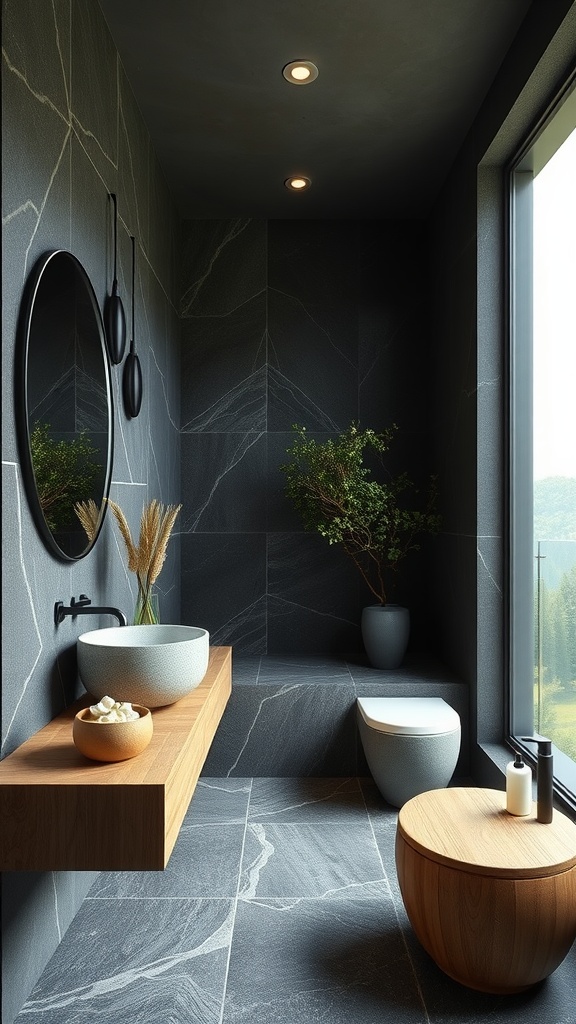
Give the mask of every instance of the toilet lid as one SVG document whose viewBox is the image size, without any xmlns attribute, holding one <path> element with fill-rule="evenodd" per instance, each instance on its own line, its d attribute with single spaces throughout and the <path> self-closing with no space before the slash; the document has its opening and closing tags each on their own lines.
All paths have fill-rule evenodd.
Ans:
<svg viewBox="0 0 576 1024">
<path fill-rule="evenodd" d="M 457 712 L 440 697 L 357 697 L 357 703 L 365 723 L 379 732 L 410 735 L 437 735 L 453 731 L 460 728 L 460 718 Z"/>
</svg>

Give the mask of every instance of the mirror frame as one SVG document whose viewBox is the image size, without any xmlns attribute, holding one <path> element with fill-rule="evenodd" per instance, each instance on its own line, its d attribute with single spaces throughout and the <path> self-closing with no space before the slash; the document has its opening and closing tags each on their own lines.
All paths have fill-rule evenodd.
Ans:
<svg viewBox="0 0 576 1024">
<path fill-rule="evenodd" d="M 37 529 L 49 552 L 60 561 L 74 562 L 86 556 L 93 548 L 98 538 L 105 518 L 106 506 L 105 500 L 109 493 L 112 472 L 114 437 L 114 410 L 110 364 L 103 321 L 96 294 L 86 271 L 77 257 L 67 250 L 56 249 L 45 252 L 38 260 L 32 269 L 24 287 L 19 320 L 20 354 L 15 381 L 16 388 L 15 403 L 17 434 L 20 451 L 22 475 L 31 512 Z M 100 517 L 95 536 L 78 555 L 72 555 L 63 550 L 57 542 L 46 520 L 40 504 L 32 460 L 28 400 L 28 371 L 31 329 L 37 295 L 47 269 L 55 258 L 65 256 L 74 266 L 76 276 L 83 286 L 90 307 L 93 313 L 94 331 L 97 336 L 101 353 L 107 402 L 108 428 L 105 475 L 100 504 Z"/>
</svg>

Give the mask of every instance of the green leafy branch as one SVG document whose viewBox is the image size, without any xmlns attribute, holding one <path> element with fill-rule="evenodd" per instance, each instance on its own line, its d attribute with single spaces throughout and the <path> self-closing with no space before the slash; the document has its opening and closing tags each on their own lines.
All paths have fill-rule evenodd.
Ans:
<svg viewBox="0 0 576 1024">
<path fill-rule="evenodd" d="M 320 443 L 309 437 L 305 427 L 294 424 L 293 429 L 297 435 L 291 447 L 286 449 L 291 461 L 279 467 L 286 476 L 286 492 L 300 515 L 305 529 L 319 532 L 331 544 L 340 544 L 356 566 L 370 590 L 381 604 L 387 604 L 385 578 L 389 572 L 396 572 L 399 563 L 411 551 L 420 548 L 415 538 L 424 532 L 435 533 L 439 529 L 440 519 L 435 510 L 437 496 L 436 479 L 432 477 L 423 509 L 410 508 L 400 497 L 410 491 L 415 496 L 418 492 L 406 473 L 380 480 L 374 479 L 365 459 L 365 451 L 370 451 L 383 468 L 382 455 L 389 449 L 397 425 L 378 433 L 370 429 L 361 430 L 354 422 L 348 429 L 336 438 Z"/>
</svg>

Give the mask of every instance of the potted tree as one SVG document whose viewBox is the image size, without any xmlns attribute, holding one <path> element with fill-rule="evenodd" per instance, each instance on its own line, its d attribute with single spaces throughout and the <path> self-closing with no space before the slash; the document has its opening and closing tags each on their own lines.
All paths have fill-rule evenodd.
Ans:
<svg viewBox="0 0 576 1024">
<path fill-rule="evenodd" d="M 361 623 L 362 635 L 368 658 L 376 668 L 395 668 L 401 664 L 408 642 L 410 625 L 409 610 L 388 601 L 399 564 L 410 551 L 418 549 L 417 539 L 421 534 L 438 532 L 440 520 L 436 512 L 436 481 L 433 476 L 420 508 L 416 508 L 414 499 L 419 493 L 405 472 L 393 478 L 384 468 L 382 457 L 389 448 L 397 428 L 396 423 L 379 433 L 371 429 L 361 429 L 354 421 L 344 433 L 320 443 L 308 435 L 305 427 L 294 424 L 295 440 L 287 450 L 290 460 L 279 468 L 286 474 L 286 492 L 301 516 L 305 529 L 319 532 L 331 544 L 339 544 L 357 568 L 376 603 L 363 608 Z"/>
</svg>

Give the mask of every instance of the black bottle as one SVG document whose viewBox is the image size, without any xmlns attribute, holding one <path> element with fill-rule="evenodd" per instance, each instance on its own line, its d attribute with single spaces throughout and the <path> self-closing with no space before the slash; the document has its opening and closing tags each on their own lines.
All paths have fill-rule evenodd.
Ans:
<svg viewBox="0 0 576 1024">
<path fill-rule="evenodd" d="M 538 748 L 537 769 L 537 820 L 542 823 L 551 823 L 553 816 L 553 758 L 550 740 L 540 735 L 529 737 L 520 737 L 523 741 L 537 744 Z"/>
</svg>

